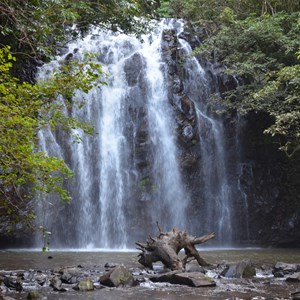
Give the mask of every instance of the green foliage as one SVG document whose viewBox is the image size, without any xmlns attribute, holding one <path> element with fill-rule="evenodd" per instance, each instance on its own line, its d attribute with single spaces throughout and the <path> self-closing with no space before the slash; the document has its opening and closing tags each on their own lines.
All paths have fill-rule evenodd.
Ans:
<svg viewBox="0 0 300 300">
<path fill-rule="evenodd" d="M 295 38 L 300 32 L 294 27 L 299 14 L 288 15 L 284 14 L 279 14 L 274 17 L 268 16 L 257 18 L 253 17 L 238 21 L 231 22 L 230 25 L 224 24 L 218 34 L 207 41 L 202 49 L 209 51 L 214 50 L 214 55 L 229 67 L 228 73 L 242 76 L 253 79 L 257 82 L 262 82 L 267 71 L 277 70 L 281 67 L 287 64 L 292 64 L 296 62 L 296 58 L 295 53 L 300 43 Z"/>
<path fill-rule="evenodd" d="M 145 19 L 154 16 L 158 3 L 154 0 L 89 0 L 85 1 L 81 0 L 76 1 L 68 0 L 5 0 L 0 2 L 0 38 L 2 46 L 9 45 L 12 47 L 12 51 L 16 53 L 21 51 L 31 55 L 39 55 L 43 54 L 47 56 L 53 53 L 59 42 L 64 43 L 68 39 L 75 37 L 81 32 L 86 32 L 91 25 L 99 26 L 115 30 L 122 30 L 125 32 L 140 32 L 146 29 Z M 141 16 L 145 18 L 136 18 Z"/>
<path fill-rule="evenodd" d="M 282 137 L 281 142 L 280 149 L 284 151 L 289 157 L 293 156 L 296 152 L 300 150 L 300 65 L 294 65 L 292 66 L 288 66 L 281 69 L 276 73 L 276 78 L 267 82 L 267 83 L 261 90 L 254 94 L 254 98 L 259 100 L 261 102 L 266 102 L 268 99 L 272 99 L 273 105 L 267 111 L 275 118 L 275 123 L 264 132 L 273 136 L 278 135 Z"/>
<path fill-rule="evenodd" d="M 23 208 L 27 205 L 28 201 L 36 191 L 58 194 L 63 201 L 69 201 L 70 197 L 64 186 L 65 182 L 72 176 L 72 172 L 61 158 L 47 156 L 47 154 L 37 150 L 38 137 L 37 131 L 47 126 L 53 129 L 59 128 L 70 133 L 72 128 L 81 127 L 86 133 L 91 133 L 92 129 L 91 125 L 82 123 L 75 119 L 67 117 L 63 112 L 65 105 L 69 101 L 61 101 L 62 97 L 72 97 L 77 89 L 87 92 L 92 88 L 103 84 L 101 66 L 91 61 L 89 55 L 86 62 L 78 63 L 74 62 L 62 65 L 48 81 L 31 84 L 25 82 L 21 84 L 9 73 L 15 59 L 11 54 L 9 46 L 0 49 L 0 133 L 1 137 L 0 144 L 0 210 L 4 209 L 13 222 L 20 221 Z M 33 213 L 23 216 L 29 223 L 32 219 Z"/>
<path fill-rule="evenodd" d="M 168 0 L 161 0 L 160 2 L 160 6 L 157 12 L 160 17 L 165 18 L 171 17 L 170 1 Z"/>
<path fill-rule="evenodd" d="M 299 107 L 300 103 L 300 92 L 299 88 L 300 76 L 299 70 L 300 64 L 296 54 L 300 47 L 300 40 L 299 13 L 293 13 L 289 14 L 281 12 L 274 15 L 266 15 L 259 17 L 251 17 L 241 20 L 235 19 L 230 13 L 216 35 L 208 38 L 198 52 L 210 59 L 218 60 L 226 66 L 226 74 L 238 76 L 244 84 L 220 96 L 224 99 L 218 99 L 230 108 L 235 109 L 244 114 L 250 111 L 261 111 L 267 113 L 274 118 L 274 124 L 264 132 L 273 135 L 280 144 L 280 149 L 290 156 L 300 149 L 300 141 L 299 137 L 300 127 Z"/>
<path fill-rule="evenodd" d="M 88 31 L 91 25 L 114 30 L 139 34 L 147 29 L 147 19 L 155 15 L 155 11 L 158 7 L 159 0 L 46 0 L 1 0 L 0 5 L 0 133 L 1 137 L 0 146 L 0 214 L 6 213 L 14 223 L 19 222 L 21 218 L 30 223 L 34 218 L 34 214 L 28 211 L 28 203 L 34 193 L 38 191 L 45 193 L 55 192 L 65 201 L 69 201 L 70 197 L 64 187 L 66 182 L 73 174 L 63 160 L 54 157 L 50 157 L 37 149 L 38 137 L 38 131 L 46 126 L 53 130 L 57 128 L 65 131 L 69 134 L 74 134 L 72 129 L 80 127 L 85 133 L 91 133 L 93 126 L 81 122 L 75 118 L 68 117 L 64 112 L 75 105 L 82 107 L 84 102 L 73 97 L 77 89 L 87 93 L 91 88 L 100 86 L 104 83 L 101 68 L 90 55 L 86 55 L 86 60 L 82 62 L 71 60 L 61 65 L 47 81 L 33 84 L 25 82 L 34 78 L 22 78 L 23 83 L 11 74 L 20 74 L 29 57 L 33 57 L 47 61 L 56 53 L 58 47 Z M 74 135 L 74 140 L 80 142 L 80 136 Z"/>
<path fill-rule="evenodd" d="M 295 0 L 269 0 L 265 1 L 257 0 L 172 0 L 163 2 L 169 2 L 169 8 L 172 16 L 186 19 L 192 21 L 202 20 L 211 21 L 222 23 L 222 18 L 220 18 L 225 10 L 228 8 L 236 15 L 238 19 L 244 19 L 250 16 L 259 16 L 267 14 L 274 15 L 280 11 L 284 11 L 290 13 L 299 11 L 300 7 L 299 1 Z"/>
</svg>

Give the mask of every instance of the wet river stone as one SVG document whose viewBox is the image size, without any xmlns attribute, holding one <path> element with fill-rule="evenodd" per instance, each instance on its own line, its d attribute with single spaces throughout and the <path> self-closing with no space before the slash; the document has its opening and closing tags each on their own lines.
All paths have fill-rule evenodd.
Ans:
<svg viewBox="0 0 300 300">
<path fill-rule="evenodd" d="M 193 287 L 212 287 L 216 286 L 216 282 L 212 279 L 205 276 L 203 273 L 199 272 L 177 273 L 173 271 L 173 272 L 164 273 L 164 274 L 157 276 L 153 276 L 149 279 L 154 282 L 168 282 L 174 284 L 178 284 L 185 285 Z"/>
<path fill-rule="evenodd" d="M 93 281 L 89 278 L 82 280 L 73 288 L 74 290 L 85 291 L 90 291 L 94 290 L 94 288 Z"/>
<path fill-rule="evenodd" d="M 111 270 L 100 277 L 100 283 L 106 286 L 112 287 L 127 286 L 132 286 L 136 285 L 136 282 L 129 270 L 122 265 L 119 265 Z"/>
</svg>

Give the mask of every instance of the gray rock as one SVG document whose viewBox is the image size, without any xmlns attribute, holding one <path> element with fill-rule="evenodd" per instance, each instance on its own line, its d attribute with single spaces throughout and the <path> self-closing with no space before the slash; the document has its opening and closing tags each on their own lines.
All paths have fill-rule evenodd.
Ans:
<svg viewBox="0 0 300 300">
<path fill-rule="evenodd" d="M 129 86 L 133 86 L 136 85 L 139 79 L 140 73 L 141 75 L 141 70 L 143 70 L 144 62 L 140 54 L 138 53 L 136 53 L 130 57 L 125 61 L 124 70 L 126 78 L 127 81 Z"/>
<path fill-rule="evenodd" d="M 273 273 L 275 277 L 282 277 L 281 274 L 285 275 L 290 274 L 294 274 L 292 273 L 299 272 L 300 270 L 300 264 L 294 264 L 281 262 L 277 262 L 275 266 L 274 265 Z"/>
<path fill-rule="evenodd" d="M 273 271 L 273 273 L 274 277 L 278 278 L 282 278 L 286 276 L 284 275 L 283 271 Z"/>
<path fill-rule="evenodd" d="M 43 286 L 46 282 L 48 278 L 49 277 L 45 274 L 42 274 L 37 276 L 36 275 L 35 279 L 39 285 Z"/>
<path fill-rule="evenodd" d="M 85 291 L 90 291 L 94 290 L 94 288 L 93 281 L 89 278 L 82 280 L 74 287 L 73 288 L 74 290 Z"/>
<path fill-rule="evenodd" d="M 58 276 L 56 276 L 52 278 L 50 283 L 50 287 L 52 287 L 55 291 L 64 292 L 67 290 L 63 288 L 62 287 L 62 282 Z"/>
<path fill-rule="evenodd" d="M 14 289 L 16 288 L 16 279 L 12 277 L 4 277 L 3 282 L 4 283 L 6 287 Z"/>
<path fill-rule="evenodd" d="M 157 276 L 153 276 L 149 279 L 154 282 L 168 282 L 174 284 L 187 285 L 193 287 L 209 287 L 216 286 L 216 282 L 212 279 L 204 275 L 203 273 L 199 272 L 179 273 L 175 273 L 178 271 L 172 271 L 174 272 L 170 272 Z"/>
<path fill-rule="evenodd" d="M 292 293 L 291 292 L 292 300 L 300 300 L 300 291 L 297 291 Z"/>
<path fill-rule="evenodd" d="M 115 263 L 111 263 L 107 262 L 104 266 L 106 268 L 114 268 L 118 265 Z"/>
<path fill-rule="evenodd" d="M 252 261 L 246 260 L 228 266 L 222 271 L 220 275 L 225 277 L 232 278 L 250 278 L 256 275 L 256 272 L 254 267 L 251 262 Z"/>
<path fill-rule="evenodd" d="M 119 265 L 103 275 L 99 278 L 100 283 L 106 286 L 112 287 L 125 286 L 132 286 L 136 285 L 136 281 L 134 279 L 132 275 L 123 265 Z"/>
<path fill-rule="evenodd" d="M 286 277 L 286 281 L 289 282 L 300 282 L 300 272 L 298 272 L 291 275 L 289 275 Z"/>
<path fill-rule="evenodd" d="M 61 275 L 61 279 L 62 283 L 73 284 L 78 282 L 79 281 L 78 276 L 79 278 L 81 274 L 81 270 L 79 268 L 75 267 L 66 267 L 68 268 L 63 268 L 58 272 L 63 275 Z"/>
</svg>

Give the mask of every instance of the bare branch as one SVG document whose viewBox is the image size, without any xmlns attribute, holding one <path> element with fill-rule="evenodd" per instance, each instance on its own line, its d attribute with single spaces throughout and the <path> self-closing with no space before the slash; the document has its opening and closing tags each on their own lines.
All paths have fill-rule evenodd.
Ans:
<svg viewBox="0 0 300 300">
<path fill-rule="evenodd" d="M 196 238 L 192 241 L 190 242 L 194 245 L 203 243 L 215 237 L 215 234 L 214 233 L 210 233 L 208 234 L 207 234 L 201 237 Z"/>
</svg>

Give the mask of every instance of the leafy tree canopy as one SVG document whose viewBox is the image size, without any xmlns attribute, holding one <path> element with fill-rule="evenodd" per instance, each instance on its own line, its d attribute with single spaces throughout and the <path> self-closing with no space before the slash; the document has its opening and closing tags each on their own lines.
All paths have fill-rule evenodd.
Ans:
<svg viewBox="0 0 300 300">
<path fill-rule="evenodd" d="M 223 101 L 227 106 L 244 114 L 250 111 L 256 111 L 267 112 L 274 120 L 274 124 L 264 131 L 275 137 L 280 144 L 280 148 L 289 156 L 293 155 L 300 147 L 300 125 L 299 121 L 300 99 L 299 87 L 300 77 L 299 69 L 300 63 L 297 54 L 300 48 L 300 40 L 299 13 L 289 13 L 281 12 L 274 15 L 264 15 L 260 17 L 249 17 L 240 21 L 234 16 L 223 23 L 221 28 L 216 35 L 207 39 L 200 51 L 208 57 L 219 60 L 227 66 L 226 73 L 240 78 L 242 84 L 234 90 L 222 95 Z"/>
<path fill-rule="evenodd" d="M 64 187 L 65 181 L 73 175 L 63 160 L 53 157 L 49 157 L 46 153 L 39 151 L 37 147 L 38 139 L 38 130 L 48 127 L 62 129 L 72 134 L 72 128 L 80 128 L 87 133 L 91 133 L 92 126 L 67 116 L 64 111 L 68 102 L 61 101 L 62 97 L 72 97 L 77 89 L 87 92 L 93 87 L 103 83 L 100 79 L 102 72 L 100 66 L 91 61 L 88 56 L 86 62 L 80 63 L 63 64 L 48 81 L 34 84 L 20 83 L 18 79 L 11 76 L 10 72 L 15 58 L 10 52 L 10 46 L 0 49 L 0 133 L 1 137 L 0 144 L 0 207 L 3 214 L 3 208 L 13 222 L 19 222 L 22 216 L 28 222 L 35 216 L 31 213 L 24 214 L 25 207 L 32 196 L 37 190 L 47 193 L 53 192 L 58 194 L 62 200 L 67 201 L 71 199 Z"/>
<path fill-rule="evenodd" d="M 138 33 L 145 29 L 145 24 L 144 20 L 153 16 L 158 4 L 155 0 L 82 0 L 75 1 L 69 0 L 2 0 L 0 4 L 0 39 L 2 46 L 7 45 L 11 46 L 13 52 L 25 52 L 31 55 L 36 55 L 42 53 L 48 55 L 52 53 L 59 42 L 66 42 L 66 38 L 71 38 L 87 30 L 90 25 L 99 26 L 115 30 L 122 30 L 125 32 L 134 32 Z M 141 16 L 145 18 L 136 18 Z"/>
<path fill-rule="evenodd" d="M 300 92 L 299 88 L 300 76 L 300 62 L 299 58 L 300 42 L 300 2 L 295 0 L 223 0 L 219 1 L 197 0 L 172 0 L 163 2 L 168 8 L 168 13 L 172 16 L 180 17 L 197 22 L 196 25 L 205 25 L 207 34 L 204 38 L 202 46 L 195 53 L 207 56 L 207 59 L 220 62 L 226 67 L 226 73 L 236 77 L 241 83 L 237 88 L 221 95 L 214 95 L 214 98 L 226 105 L 226 107 L 245 114 L 251 111 L 259 111 L 269 114 L 273 119 L 275 123 L 265 130 L 265 134 L 271 134 L 279 144 L 279 148 L 289 156 L 293 156 L 300 148 Z"/>
<path fill-rule="evenodd" d="M 295 0 L 162 0 L 161 3 L 160 12 L 167 12 L 169 16 L 183 18 L 187 20 L 198 21 L 196 20 L 202 19 L 208 21 L 220 21 L 219 17 L 225 9 L 230 8 L 239 19 L 244 19 L 250 16 L 260 16 L 266 14 L 275 15 L 277 12 L 284 11 L 288 13 L 299 11 L 299 1 Z"/>
<path fill-rule="evenodd" d="M 28 57 L 37 57 L 45 60 L 55 53 L 57 47 L 87 31 L 90 25 L 100 26 L 111 29 L 138 33 L 145 29 L 145 24 L 144 20 L 153 15 L 158 3 L 153 0 L 87 0 L 83 1 L 63 0 L 1 0 L 0 7 L 0 158 L 0 215 L 6 214 L 14 224 L 22 219 L 30 222 L 34 215 L 28 212 L 28 204 L 36 191 L 48 193 L 53 192 L 58 194 L 62 200 L 67 201 L 71 198 L 64 187 L 66 182 L 72 175 L 71 171 L 63 160 L 55 157 L 50 157 L 38 150 L 38 131 L 46 127 L 59 128 L 71 134 L 73 128 L 80 128 L 87 133 L 91 133 L 92 125 L 80 122 L 64 113 L 70 103 L 61 99 L 71 99 L 77 89 L 87 93 L 92 88 L 104 84 L 102 77 L 101 65 L 95 63 L 92 57 L 87 54 L 86 61 L 80 62 L 72 61 L 62 65 L 47 82 L 29 83 L 14 76 L 13 69 L 21 69 Z"/>
</svg>

